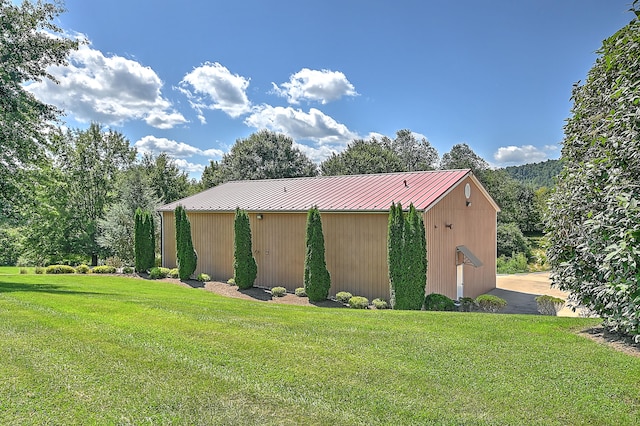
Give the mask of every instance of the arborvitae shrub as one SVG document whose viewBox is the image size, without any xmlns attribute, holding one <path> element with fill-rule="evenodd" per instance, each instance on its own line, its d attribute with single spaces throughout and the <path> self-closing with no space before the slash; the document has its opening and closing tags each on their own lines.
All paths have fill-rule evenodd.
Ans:
<svg viewBox="0 0 640 426">
<path fill-rule="evenodd" d="M 413 204 L 410 205 L 408 215 L 403 215 L 401 204 L 392 205 L 389 214 L 388 247 L 389 277 L 390 281 L 391 304 L 394 309 L 421 310 L 424 301 L 427 269 L 426 250 L 426 239 L 424 226 L 421 215 L 417 212 Z"/>
<path fill-rule="evenodd" d="M 152 212 L 138 208 L 135 213 L 134 244 L 135 267 L 138 272 L 144 272 L 150 270 L 155 265 L 155 227 Z M 114 264 L 113 266 L 119 267 Z"/>
<path fill-rule="evenodd" d="M 304 287 L 310 301 L 321 301 L 327 299 L 331 284 L 331 280 L 329 272 L 326 267 L 324 239 L 320 214 L 316 206 L 309 210 L 307 217 L 306 244 L 306 251 L 304 269 Z"/>
<path fill-rule="evenodd" d="M 190 223 L 185 210 L 181 205 L 178 205 L 174 211 L 176 223 L 176 231 L 177 253 L 179 276 L 181 280 L 188 280 L 193 274 L 197 266 L 197 255 L 193 247 Z"/>
<path fill-rule="evenodd" d="M 236 285 L 241 289 L 247 289 L 253 287 L 257 274 L 257 265 L 252 252 L 251 232 L 248 214 L 244 210 L 236 209 L 234 224 L 234 277 Z"/>
<path fill-rule="evenodd" d="M 425 310 L 430 311 L 452 311 L 456 310 L 456 306 L 454 301 L 448 297 L 444 295 L 435 293 L 431 293 L 425 297 L 424 304 Z"/>
<path fill-rule="evenodd" d="M 396 305 L 396 289 L 402 281 L 403 270 L 402 267 L 402 253 L 403 241 L 404 221 L 401 203 L 396 204 L 392 203 L 389 213 L 388 228 L 388 239 L 387 243 L 388 255 L 388 267 L 390 290 L 390 305 L 394 310 Z"/>
<path fill-rule="evenodd" d="M 343 303 L 348 303 L 349 301 L 353 296 L 350 292 L 343 291 L 336 293 L 336 300 Z"/>
</svg>

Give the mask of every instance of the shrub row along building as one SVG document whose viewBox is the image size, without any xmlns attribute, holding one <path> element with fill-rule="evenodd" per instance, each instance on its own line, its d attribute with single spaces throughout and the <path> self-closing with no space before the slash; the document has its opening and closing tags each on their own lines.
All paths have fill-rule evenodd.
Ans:
<svg viewBox="0 0 640 426">
<path fill-rule="evenodd" d="M 180 204 L 184 207 L 191 223 L 193 243 L 198 256 L 197 273 L 204 272 L 216 280 L 225 282 L 233 276 L 233 225 L 235 208 L 244 209 L 249 213 L 254 254 L 259 269 L 255 285 L 267 287 L 282 286 L 291 291 L 302 286 L 304 269 L 306 218 L 307 210 L 316 205 L 321 213 L 325 240 L 326 262 L 332 281 L 330 295 L 345 291 L 370 298 L 389 298 L 387 251 L 388 212 L 393 201 L 408 209 L 411 202 L 422 215 L 426 234 L 428 267 L 426 293 L 441 293 L 453 299 L 478 296 L 496 287 L 496 231 L 498 206 L 470 170 L 446 170 L 400 173 L 318 177 L 228 182 L 159 208 L 162 219 L 162 250 L 163 267 L 176 267 L 176 250 L 174 208 Z"/>
</svg>

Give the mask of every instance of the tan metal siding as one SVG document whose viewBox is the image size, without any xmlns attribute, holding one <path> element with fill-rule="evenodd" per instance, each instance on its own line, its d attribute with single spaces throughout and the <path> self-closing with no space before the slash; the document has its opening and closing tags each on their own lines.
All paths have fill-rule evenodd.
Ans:
<svg viewBox="0 0 640 426">
<path fill-rule="evenodd" d="M 303 286 L 304 263 L 305 253 L 306 213 L 263 213 L 261 219 L 257 219 L 257 214 L 249 214 L 252 231 L 252 245 L 258 268 L 258 276 L 256 280 L 257 285 L 269 287 L 282 286 L 291 291 Z"/>
<path fill-rule="evenodd" d="M 177 266 L 176 261 L 176 251 L 175 228 L 175 217 L 173 212 L 161 212 L 162 216 L 162 244 L 161 248 L 162 264 L 165 267 L 170 268 L 174 268 Z"/>
<path fill-rule="evenodd" d="M 345 213 L 322 213 L 322 219 L 325 238 L 325 254 L 327 262 L 327 267 L 331 274 L 332 281 L 331 296 L 340 291 L 348 291 L 355 295 L 365 296 L 371 300 L 378 297 L 388 299 L 389 295 L 387 258 L 387 214 Z"/>
<path fill-rule="evenodd" d="M 424 217 L 428 246 L 428 262 L 427 293 L 441 293 L 455 300 L 456 296 L 456 246 L 465 245 L 483 262 L 483 266 L 476 268 L 470 265 L 464 265 L 464 297 L 475 297 L 486 292 L 495 287 L 496 255 L 496 211 L 488 200 L 482 195 L 480 190 L 472 179 L 466 178 L 430 210 L 425 213 Z M 467 182 L 471 187 L 470 205 L 466 206 L 466 198 L 463 190 Z M 451 223 L 451 228 L 447 227 Z"/>
</svg>

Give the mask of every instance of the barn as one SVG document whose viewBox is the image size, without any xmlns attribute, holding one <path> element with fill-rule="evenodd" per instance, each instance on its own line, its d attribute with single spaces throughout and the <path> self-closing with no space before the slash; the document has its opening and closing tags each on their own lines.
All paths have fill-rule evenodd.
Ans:
<svg viewBox="0 0 640 426">
<path fill-rule="evenodd" d="M 179 204 L 184 207 L 191 223 L 193 244 L 198 256 L 197 273 L 204 272 L 216 280 L 225 282 L 233 276 L 233 226 L 235 209 L 239 207 L 249 213 L 254 254 L 258 267 L 258 274 L 255 285 L 267 287 L 282 286 L 291 291 L 302 286 L 305 250 L 306 215 L 309 208 L 317 206 L 321 214 L 325 242 L 326 262 L 332 281 L 330 295 L 345 291 L 370 298 L 389 298 L 387 255 L 387 236 L 388 214 L 392 202 L 400 202 L 405 209 L 412 203 L 423 216 L 426 234 L 428 267 L 426 293 L 441 293 L 453 299 L 478 296 L 496 287 L 496 231 L 498 206 L 469 169 L 340 176 L 329 176 L 228 182 L 159 208 L 162 220 L 162 240 L 161 247 L 163 267 L 176 268 L 176 254 L 174 210 Z"/>
</svg>

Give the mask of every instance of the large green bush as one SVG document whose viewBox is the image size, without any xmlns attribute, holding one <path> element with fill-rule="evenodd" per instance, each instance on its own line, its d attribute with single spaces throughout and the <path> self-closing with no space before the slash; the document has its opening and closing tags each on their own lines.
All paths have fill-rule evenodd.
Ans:
<svg viewBox="0 0 640 426">
<path fill-rule="evenodd" d="M 590 71 L 584 84 L 574 86 L 572 115 L 566 122 L 562 152 L 563 168 L 550 201 L 546 221 L 549 231 L 548 259 L 553 270 L 552 276 L 553 284 L 575 296 L 581 304 L 600 315 L 608 327 L 633 336 L 640 343 L 640 201 L 640 38 L 640 11 L 635 0 L 632 7 L 636 15 L 629 24 L 604 41 L 598 52 L 600 56 Z"/>
<path fill-rule="evenodd" d="M 235 213 L 234 226 L 234 280 L 239 289 L 247 289 L 253 287 L 257 274 L 257 265 L 252 252 L 252 238 L 249 217 L 246 211 L 237 208 Z"/>
<path fill-rule="evenodd" d="M 529 242 L 516 223 L 507 223 L 505 224 L 498 224 L 497 229 L 497 253 L 498 257 L 503 256 L 508 257 L 520 253 L 524 254 L 528 258 L 531 253 L 531 248 Z"/>
<path fill-rule="evenodd" d="M 444 295 L 436 293 L 431 293 L 425 297 L 424 304 L 425 310 L 430 311 L 452 311 L 456 310 L 456 306 L 454 301 L 448 297 Z"/>
<path fill-rule="evenodd" d="M 304 267 L 304 287 L 310 301 L 318 301 L 325 300 L 328 296 L 331 284 L 331 278 L 326 266 L 325 254 L 324 237 L 322 227 L 321 217 L 318 209 L 315 206 L 308 211 L 307 217 L 306 240 L 306 253 Z"/>
<path fill-rule="evenodd" d="M 194 249 L 192 240 L 190 223 L 185 210 L 181 205 L 178 205 L 174 211 L 176 226 L 176 249 L 179 274 L 179 278 L 182 280 L 189 280 L 197 268 L 197 255 Z"/>
</svg>

